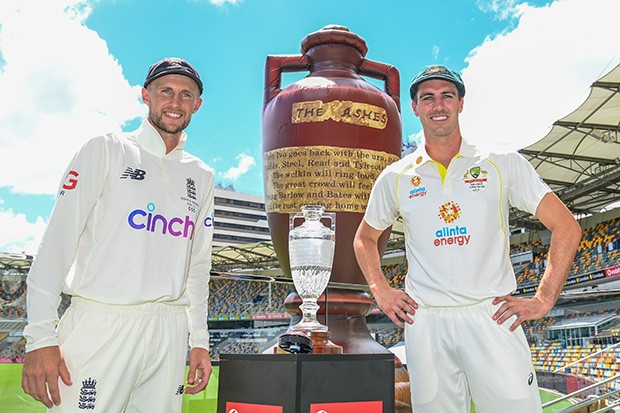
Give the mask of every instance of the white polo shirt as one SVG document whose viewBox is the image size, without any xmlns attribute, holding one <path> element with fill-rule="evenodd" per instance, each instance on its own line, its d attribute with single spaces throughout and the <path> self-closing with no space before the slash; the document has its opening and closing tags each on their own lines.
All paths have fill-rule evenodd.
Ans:
<svg viewBox="0 0 620 413">
<path fill-rule="evenodd" d="M 408 263 L 406 291 L 422 306 L 460 306 L 474 304 L 486 299 L 511 293 L 516 289 L 516 281 L 509 255 L 509 207 L 513 206 L 533 214 L 545 194 L 551 191 L 529 163 L 519 153 L 497 154 L 481 154 L 476 147 L 463 141 L 459 152 L 452 160 L 447 169 L 430 158 L 422 145 L 415 152 L 388 166 L 379 176 L 373 187 L 364 219 L 374 229 L 383 230 L 393 224 L 400 215 L 404 219 L 406 252 Z"/>
</svg>

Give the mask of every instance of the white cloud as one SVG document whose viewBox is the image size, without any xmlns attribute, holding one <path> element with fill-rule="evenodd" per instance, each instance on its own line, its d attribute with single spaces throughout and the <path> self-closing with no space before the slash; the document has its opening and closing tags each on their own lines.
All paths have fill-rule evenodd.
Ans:
<svg viewBox="0 0 620 413">
<path fill-rule="evenodd" d="M 561 0 L 540 8 L 531 7 L 525 3 L 516 6 L 520 16 L 518 24 L 514 30 L 485 40 L 483 44 L 471 52 L 463 76 L 467 91 L 461 125 L 463 134 L 466 138 L 483 146 L 501 150 L 512 150 L 524 147 L 544 137 L 554 122 L 575 110 L 587 98 L 591 83 L 620 63 L 617 29 L 617 17 L 620 13 L 620 3 L 616 0 Z"/>
<path fill-rule="evenodd" d="M 243 153 L 236 156 L 236 158 L 239 162 L 239 165 L 236 167 L 232 167 L 224 173 L 220 173 L 219 175 L 226 179 L 229 179 L 233 181 L 237 180 L 241 176 L 247 172 L 249 168 L 255 165 L 255 159 L 251 156 Z"/>
<path fill-rule="evenodd" d="M 0 146 L 3 152 L 3 161 L 0 165 L 0 186 L 11 186 L 15 192 L 34 194 L 53 194 L 64 169 L 74 153 L 87 139 L 98 134 L 114 131 L 119 132 L 124 123 L 146 114 L 146 109 L 139 99 L 141 86 L 131 86 L 123 76 L 121 67 L 116 59 L 110 55 L 106 43 L 98 35 L 83 24 L 91 10 L 88 0 L 55 0 L 35 2 L 24 0 L 1 0 L 0 5 L 0 85 L 4 98 L 0 100 Z"/>
<path fill-rule="evenodd" d="M 227 4 L 233 4 L 233 5 L 241 2 L 241 0 L 209 0 L 210 3 L 219 7 L 224 5 Z"/>
<path fill-rule="evenodd" d="M 0 228 L 3 228 L 0 232 L 0 251 L 7 252 L 14 252 L 19 253 L 24 252 L 30 255 L 34 255 L 38 249 L 39 244 L 41 240 L 47 224 L 42 217 L 38 217 L 34 223 L 28 221 L 24 214 L 14 212 L 10 209 L 6 210 L 0 207 Z"/>
<path fill-rule="evenodd" d="M 527 4 L 515 4 L 515 0 L 478 0 L 476 3 L 479 9 L 483 11 L 495 14 L 498 19 L 502 20 L 510 18 L 514 16 L 519 13 L 521 7 Z"/>
</svg>

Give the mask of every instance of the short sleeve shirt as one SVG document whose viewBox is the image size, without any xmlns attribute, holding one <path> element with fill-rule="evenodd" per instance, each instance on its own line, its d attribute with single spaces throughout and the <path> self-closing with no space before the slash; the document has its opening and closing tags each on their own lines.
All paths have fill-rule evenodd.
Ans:
<svg viewBox="0 0 620 413">
<path fill-rule="evenodd" d="M 535 214 L 538 204 L 550 190 L 527 160 L 517 153 L 497 154 L 481 154 L 476 147 L 463 141 L 460 150 L 443 174 L 438 164 L 428 156 L 423 145 L 414 152 L 387 167 L 379 176 L 373 187 L 364 219 L 373 229 L 382 230 L 392 225 L 400 215 L 404 221 L 406 254 L 409 266 L 406 281 L 406 290 L 420 304 L 426 306 L 458 306 L 474 304 L 486 299 L 511 293 L 516 289 L 516 281 L 509 255 L 509 210 L 511 206 Z"/>
</svg>

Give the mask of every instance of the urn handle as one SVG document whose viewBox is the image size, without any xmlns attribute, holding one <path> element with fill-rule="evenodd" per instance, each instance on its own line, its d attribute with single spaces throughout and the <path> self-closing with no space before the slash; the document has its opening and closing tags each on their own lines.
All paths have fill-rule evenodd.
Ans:
<svg viewBox="0 0 620 413">
<path fill-rule="evenodd" d="M 360 75 L 382 80 L 385 82 L 385 91 L 394 101 L 400 113 L 400 77 L 398 69 L 395 66 L 375 61 L 364 59 L 359 70 Z"/>
<path fill-rule="evenodd" d="M 265 105 L 281 92 L 281 78 L 282 72 L 291 72 L 308 71 L 310 68 L 310 64 L 307 56 L 304 54 L 302 55 L 269 55 L 266 60 L 265 71 L 265 80 L 264 105 Z"/>
</svg>

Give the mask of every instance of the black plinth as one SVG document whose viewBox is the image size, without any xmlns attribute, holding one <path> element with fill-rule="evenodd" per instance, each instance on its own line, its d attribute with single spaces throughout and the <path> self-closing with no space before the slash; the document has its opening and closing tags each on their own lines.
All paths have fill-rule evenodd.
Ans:
<svg viewBox="0 0 620 413">
<path fill-rule="evenodd" d="M 333 413 L 356 413 L 362 411 L 369 413 L 390 413 L 394 411 L 394 355 L 387 354 L 222 354 L 220 360 L 220 369 L 218 395 L 218 413 L 228 413 L 232 411 L 239 413 L 316 413 L 322 411 Z"/>
</svg>

